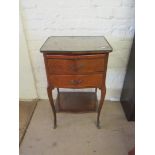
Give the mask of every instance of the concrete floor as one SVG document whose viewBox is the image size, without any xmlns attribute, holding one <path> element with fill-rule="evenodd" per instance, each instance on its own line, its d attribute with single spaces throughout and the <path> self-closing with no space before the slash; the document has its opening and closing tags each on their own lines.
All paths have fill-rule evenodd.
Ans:
<svg viewBox="0 0 155 155">
<path fill-rule="evenodd" d="M 135 136 L 134 127 L 134 122 L 128 122 L 126 119 L 121 106 L 119 102 L 106 102 L 104 103 L 101 115 L 101 129 L 97 129 L 95 125 L 96 121 L 96 113 L 85 113 L 81 114 L 65 113 L 58 113 L 57 116 L 58 125 L 57 129 L 53 129 L 53 117 L 50 105 L 48 100 L 42 100 L 38 102 L 38 103 L 24 138 L 20 146 L 20 155 L 95 155 L 93 154 L 100 155 L 127 155 L 129 150 L 131 150 L 134 146 Z"/>
</svg>

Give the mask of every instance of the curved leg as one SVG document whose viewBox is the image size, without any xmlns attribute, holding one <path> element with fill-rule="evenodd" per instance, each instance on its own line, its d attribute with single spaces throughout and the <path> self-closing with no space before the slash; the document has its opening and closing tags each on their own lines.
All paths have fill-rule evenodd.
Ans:
<svg viewBox="0 0 155 155">
<path fill-rule="evenodd" d="M 49 99 L 52 109 L 54 117 L 54 129 L 55 129 L 57 125 L 56 116 L 56 112 L 53 100 L 52 93 L 52 88 L 48 86 L 47 89 L 47 91 Z"/>
<path fill-rule="evenodd" d="M 97 118 L 97 127 L 100 128 L 100 122 L 99 117 L 100 119 L 100 114 L 103 104 L 106 92 L 106 88 L 104 87 L 102 88 L 101 89 L 101 97 L 98 109 Z"/>
</svg>

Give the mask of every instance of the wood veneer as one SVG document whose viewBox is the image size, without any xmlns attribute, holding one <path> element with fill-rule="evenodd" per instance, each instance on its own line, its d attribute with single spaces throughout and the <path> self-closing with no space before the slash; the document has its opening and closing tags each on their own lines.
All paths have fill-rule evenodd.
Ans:
<svg viewBox="0 0 155 155">
<path fill-rule="evenodd" d="M 52 37 L 54 38 L 49 37 L 42 47 L 41 50 L 44 56 L 45 67 L 46 71 L 48 85 L 47 87 L 47 91 L 51 106 L 53 111 L 54 119 L 54 129 L 57 125 L 56 116 L 56 110 L 54 102 L 52 96 L 52 90 L 57 87 L 58 92 L 58 96 L 56 104 L 57 110 L 62 111 L 65 109 L 67 111 L 63 106 L 68 107 L 69 111 L 73 111 L 73 112 L 81 110 L 82 111 L 87 111 L 86 108 L 93 110 L 89 107 L 95 107 L 96 109 L 95 103 L 97 103 L 97 97 L 95 102 L 90 102 L 91 99 L 94 100 L 94 98 L 87 99 L 90 103 L 90 105 L 85 106 L 84 103 L 80 101 L 80 99 L 84 99 L 89 93 L 86 96 L 84 95 L 79 96 L 80 92 L 71 96 L 68 96 L 73 93 L 66 95 L 59 93 L 59 88 L 71 88 L 75 89 L 84 88 L 96 88 L 94 93 L 97 93 L 97 88 L 101 89 L 101 98 L 98 106 L 97 107 L 97 126 L 99 129 L 99 122 L 100 114 L 103 104 L 106 92 L 106 88 L 105 83 L 107 67 L 109 52 L 111 52 L 112 48 L 104 37 Z M 70 109 L 68 103 L 72 103 L 73 99 L 77 100 L 77 95 L 79 99 L 79 104 L 78 103 L 70 105 Z M 80 109 L 77 108 L 78 104 Z M 62 101 L 62 97 L 64 100 L 66 101 Z M 62 106 L 57 106 L 60 104 Z M 88 45 L 85 43 L 89 43 Z M 64 43 L 61 42 L 64 41 Z M 93 45 L 94 42 L 94 47 Z M 82 107 L 83 104 L 83 109 Z"/>
</svg>

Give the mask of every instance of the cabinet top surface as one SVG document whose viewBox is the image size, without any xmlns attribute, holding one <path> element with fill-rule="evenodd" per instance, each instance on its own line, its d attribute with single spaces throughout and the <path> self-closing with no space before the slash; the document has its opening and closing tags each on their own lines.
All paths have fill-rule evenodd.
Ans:
<svg viewBox="0 0 155 155">
<path fill-rule="evenodd" d="M 52 36 L 48 38 L 42 46 L 40 50 L 41 52 L 46 53 L 63 53 L 67 52 L 72 53 L 85 52 L 92 52 L 103 53 L 101 52 L 107 53 L 112 51 L 112 48 L 104 36 Z"/>
</svg>

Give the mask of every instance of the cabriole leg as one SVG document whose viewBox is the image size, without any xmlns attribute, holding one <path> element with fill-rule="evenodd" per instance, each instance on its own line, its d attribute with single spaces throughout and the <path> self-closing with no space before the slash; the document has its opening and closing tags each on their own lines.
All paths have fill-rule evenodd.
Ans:
<svg viewBox="0 0 155 155">
<path fill-rule="evenodd" d="M 56 112 L 53 99 L 52 94 L 52 88 L 51 87 L 47 87 L 47 91 L 50 103 L 50 104 L 52 108 L 54 119 L 54 130 L 57 126 L 56 113 Z"/>
<path fill-rule="evenodd" d="M 98 108 L 97 119 L 97 128 L 100 128 L 100 119 L 99 121 L 100 117 L 100 113 L 103 105 L 106 92 L 106 88 L 104 87 L 102 88 L 101 89 L 101 97 Z"/>
</svg>

